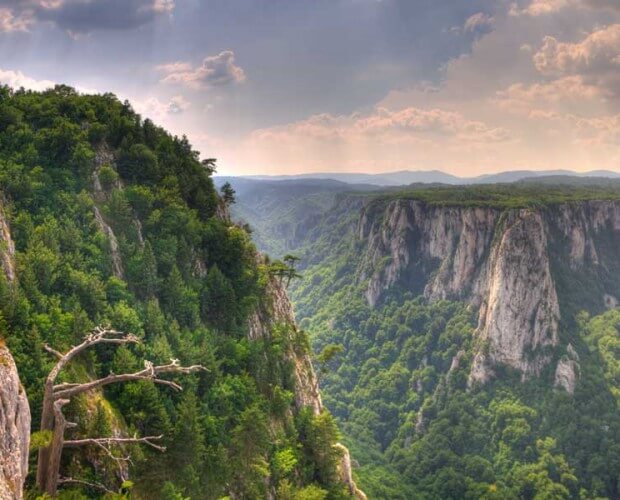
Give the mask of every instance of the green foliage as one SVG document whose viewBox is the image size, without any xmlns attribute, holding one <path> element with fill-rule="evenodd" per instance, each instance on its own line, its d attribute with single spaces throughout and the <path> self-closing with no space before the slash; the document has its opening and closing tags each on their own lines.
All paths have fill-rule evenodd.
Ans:
<svg viewBox="0 0 620 500">
<path fill-rule="evenodd" d="M 484 498 L 488 499 L 613 498 L 619 495 L 620 459 L 620 413 L 618 409 L 620 316 L 617 309 L 599 315 L 600 277 L 590 275 L 588 269 L 569 269 L 565 248 L 554 248 L 553 271 L 562 307 L 561 348 L 542 377 L 522 382 L 518 376 L 498 369 L 498 379 L 473 392 L 466 388 L 475 346 L 476 311 L 463 303 L 444 301 L 429 303 L 424 297 L 395 286 L 381 303 L 371 309 L 365 299 L 363 243 L 358 240 L 360 207 L 369 219 L 393 198 L 413 198 L 435 205 L 493 206 L 499 208 L 540 206 L 580 199 L 618 199 L 618 186 L 555 186 L 526 184 L 509 186 L 413 187 L 404 193 L 347 193 L 313 214 L 312 224 L 296 214 L 289 222 L 302 237 L 287 248 L 299 254 L 304 279 L 292 283 L 291 290 L 301 327 L 308 331 L 320 364 L 323 400 L 336 419 L 358 468 L 353 469 L 360 487 L 372 498 Z M 578 352 L 580 375 L 574 397 L 553 388 L 553 369 L 569 341 Z M 612 257 L 618 250 L 614 240 L 605 241 L 602 231 L 596 246 L 608 254 L 610 276 L 619 276 Z M 298 214 L 297 208 L 306 206 L 308 199 L 285 204 L 287 213 Z M 259 238 L 276 232 L 275 220 Z M 614 290 L 614 279 L 606 277 L 608 290 Z M 575 314 L 584 306 L 593 316 Z M 240 198 L 238 208 L 248 203 Z"/>
<path fill-rule="evenodd" d="M 40 448 L 49 446 L 51 444 L 53 432 L 49 431 L 39 431 L 31 434 L 30 439 L 30 452 L 35 451 Z"/>
<path fill-rule="evenodd" d="M 204 364 L 210 371 L 183 379 L 183 393 L 145 381 L 116 385 L 78 399 L 67 407 L 67 419 L 81 422 L 74 435 L 109 435 L 121 432 L 140 435 L 163 435 L 167 453 L 136 447 L 118 452 L 132 454 L 131 478 L 135 482 L 109 498 L 220 498 L 232 492 L 243 498 L 262 498 L 268 481 L 288 480 L 296 492 L 313 482 L 303 480 L 302 467 L 318 467 L 302 449 L 302 435 L 294 419 L 294 401 L 289 360 L 293 347 L 289 337 L 274 332 L 273 339 L 247 340 L 248 318 L 257 306 L 268 307 L 255 249 L 246 231 L 217 216 L 220 200 L 210 177 L 215 168 L 213 161 L 201 162 L 186 138 L 172 137 L 110 94 L 84 96 L 64 86 L 41 93 L 0 88 L 0 189 L 4 198 L 3 209 L 15 240 L 18 281 L 12 285 L 0 274 L 0 327 L 15 358 L 31 404 L 35 429 L 40 417 L 43 381 L 54 361 L 40 349 L 45 341 L 59 350 L 68 349 L 96 324 L 108 324 L 138 336 L 144 341 L 138 346 L 103 346 L 79 358 L 61 377 L 63 382 L 84 381 L 113 372 L 119 374 L 142 369 L 144 359 L 164 363 L 176 357 L 184 364 Z M 89 448 L 64 451 L 62 472 L 116 489 L 118 480 L 104 453 Z M 89 486 L 64 487 L 60 498 L 97 498 L 102 492 Z M 116 248 L 94 218 L 95 206 L 116 237 Z M 42 446 L 50 436 L 33 434 L 33 447 Z M 95 194 L 95 171 L 105 192 Z M 114 274 L 113 258 L 120 258 L 122 271 Z M 328 491 L 332 484 L 317 484 Z"/>
<path fill-rule="evenodd" d="M 113 186 L 117 183 L 118 179 L 118 175 L 116 171 L 108 165 L 105 165 L 100 168 L 99 173 L 99 177 L 102 187 L 106 190 L 111 190 Z"/>
</svg>

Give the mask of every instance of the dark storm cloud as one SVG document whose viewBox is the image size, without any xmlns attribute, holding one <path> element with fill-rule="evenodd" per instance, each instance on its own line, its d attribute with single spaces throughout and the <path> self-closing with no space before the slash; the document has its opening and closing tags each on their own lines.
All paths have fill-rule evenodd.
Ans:
<svg viewBox="0 0 620 500">
<path fill-rule="evenodd" d="M 15 18 L 27 18 L 30 22 L 41 21 L 48 21 L 69 32 L 79 34 L 99 30 L 125 30 L 132 29 L 151 22 L 159 16 L 171 13 L 174 8 L 174 0 L 21 0 L 0 0 L 0 7 L 9 8 Z"/>
</svg>

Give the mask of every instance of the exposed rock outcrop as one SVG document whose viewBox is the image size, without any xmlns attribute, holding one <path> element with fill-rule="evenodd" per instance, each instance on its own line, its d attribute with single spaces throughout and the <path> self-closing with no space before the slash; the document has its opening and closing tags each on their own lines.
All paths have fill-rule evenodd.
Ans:
<svg viewBox="0 0 620 500">
<path fill-rule="evenodd" d="M 558 362 L 555 373 L 554 386 L 557 388 L 561 388 L 573 396 L 577 381 L 580 375 L 580 370 L 579 357 L 577 353 L 570 343 L 567 347 L 567 351 Z"/>
<path fill-rule="evenodd" d="M 391 289 L 400 288 L 417 294 L 422 293 L 430 300 L 450 299 L 466 301 L 479 311 L 477 334 L 478 349 L 473 361 L 470 382 L 485 382 L 493 376 L 495 365 L 506 365 L 518 370 L 524 378 L 539 374 L 552 358 L 553 348 L 559 344 L 558 326 L 563 306 L 555 282 L 577 272 L 586 274 L 597 283 L 599 296 L 591 298 L 602 309 L 616 306 L 618 293 L 617 280 L 608 279 L 611 271 L 620 273 L 620 201 L 594 201 L 572 202 L 531 209 L 431 205 L 417 200 L 399 199 L 369 203 L 363 210 L 359 225 L 359 237 L 366 242 L 366 251 L 359 270 L 359 281 L 365 283 L 367 302 L 374 307 Z"/>
<path fill-rule="evenodd" d="M 488 255 L 497 221 L 502 213 L 497 209 L 430 206 L 420 202 L 408 200 L 397 200 L 388 204 L 379 216 L 369 215 L 370 208 L 364 211 L 361 218 L 359 231 L 361 239 L 367 239 L 368 245 L 361 277 L 369 279 L 366 295 L 369 304 L 374 305 L 379 301 L 385 291 L 398 283 L 414 291 L 424 292 L 430 299 L 458 299 L 480 296 L 479 288 L 485 277 L 483 264 Z"/>
<path fill-rule="evenodd" d="M 249 337 L 252 339 L 267 338 L 273 328 L 277 325 L 288 325 L 290 334 L 293 337 L 297 332 L 293 309 L 283 284 L 278 279 L 272 279 L 268 285 L 266 295 L 268 299 L 267 304 L 258 308 L 250 318 L 249 327 Z M 296 407 L 312 407 L 314 414 L 319 414 L 323 408 L 317 380 L 309 353 L 302 353 L 292 348 L 287 355 L 294 365 Z M 291 336 L 291 341 L 294 343 L 295 339 Z"/>
<path fill-rule="evenodd" d="M 342 482 L 346 484 L 349 490 L 349 493 L 359 500 L 366 500 L 367 497 L 363 491 L 358 488 L 352 476 L 352 470 L 351 459 L 349 451 L 346 447 L 339 443 L 335 447 L 342 453 L 342 458 L 340 466 L 340 473 Z"/>
<path fill-rule="evenodd" d="M 23 486 L 28 470 L 28 455 L 29 449 L 31 416 L 27 397 L 21 385 L 15 363 L 1 336 L 0 339 L 0 500 L 21 499 L 23 495 Z M 3 271 L 10 284 L 16 280 L 15 254 L 15 247 L 4 211 L 4 206 L 0 204 L 0 259 Z"/>
<path fill-rule="evenodd" d="M 0 204 L 0 259 L 3 270 L 9 282 L 13 282 L 16 276 L 15 265 L 15 246 L 10 231 L 9 225 L 5 216 L 3 204 Z"/>
<path fill-rule="evenodd" d="M 95 220 L 99 229 L 105 234 L 109 242 L 112 262 L 112 269 L 115 276 L 122 279 L 124 275 L 122 260 L 118 243 L 118 241 L 112 228 L 104 220 L 98 207 L 94 205 Z"/>
<path fill-rule="evenodd" d="M 23 486 L 28 470 L 28 458 L 31 417 L 27 397 L 20 383 L 15 364 L 11 355 L 0 339 L 0 498 L 4 500 L 19 499 L 23 498 Z"/>
<path fill-rule="evenodd" d="M 550 269 L 545 228 L 540 213 L 527 210 L 509 211 L 500 229 L 499 241 L 493 246 L 488 262 L 487 279 L 484 293 L 479 315 L 478 338 L 485 347 L 475 358 L 469 383 L 488 380 L 492 375 L 493 366 L 501 364 L 517 369 L 523 376 L 538 375 L 540 371 L 550 360 L 550 354 L 543 351 L 546 346 L 558 345 L 559 304 Z"/>
<path fill-rule="evenodd" d="M 295 389 L 295 404 L 298 409 L 306 407 L 311 409 L 316 416 L 323 411 L 323 405 L 317 379 L 310 355 L 303 346 L 295 347 L 298 330 L 292 306 L 284 286 L 280 280 L 273 278 L 267 286 L 266 295 L 267 299 L 250 317 L 248 334 L 250 339 L 267 338 L 274 327 L 278 325 L 288 325 L 292 348 L 285 354 L 294 366 Z M 352 476 L 350 454 L 346 447 L 338 443 L 336 446 L 341 453 L 342 457 L 339 467 L 341 479 L 353 496 L 360 500 L 365 500 L 366 496 L 357 486 Z"/>
</svg>

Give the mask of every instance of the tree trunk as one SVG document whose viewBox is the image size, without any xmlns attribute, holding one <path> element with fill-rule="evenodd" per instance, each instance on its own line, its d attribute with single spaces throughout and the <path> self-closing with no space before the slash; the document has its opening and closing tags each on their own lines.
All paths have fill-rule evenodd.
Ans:
<svg viewBox="0 0 620 500">
<path fill-rule="evenodd" d="M 53 404 L 54 420 L 54 427 L 52 441 L 48 451 L 48 466 L 45 475 L 45 483 L 44 492 L 54 498 L 57 493 L 60 465 L 61 457 L 64 444 L 64 435 L 67 424 L 66 420 L 62 412 L 62 407 L 70 401 L 61 399 L 57 401 Z"/>
<path fill-rule="evenodd" d="M 54 406 L 53 381 L 47 380 L 45 384 L 40 431 L 44 432 L 47 431 L 51 432 L 54 431 Z M 49 470 L 49 466 L 51 447 L 51 443 L 49 446 L 39 448 L 38 456 L 36 484 L 39 491 L 46 491 L 47 478 L 47 474 Z"/>
<path fill-rule="evenodd" d="M 86 336 L 84 341 L 63 354 L 45 345 L 46 350 L 57 357 L 58 361 L 45 381 L 40 431 L 52 433 L 52 441 L 47 447 L 39 447 L 36 483 L 38 490 L 52 497 L 56 496 L 59 483 L 91 484 L 78 478 L 59 478 L 60 467 L 63 447 L 67 444 L 71 446 L 96 445 L 105 450 L 110 457 L 118 462 L 130 460 L 128 458 L 116 457 L 109 447 L 113 444 L 142 443 L 164 452 L 165 448 L 152 442 L 161 439 L 162 436 L 154 436 L 126 438 L 90 438 L 65 442 L 64 434 L 67 428 L 76 427 L 75 423 L 67 422 L 61 408 L 68 403 L 73 396 L 114 383 L 136 380 L 148 380 L 154 383 L 168 386 L 180 391 L 182 387 L 173 381 L 157 378 L 162 374 L 187 374 L 206 370 L 202 365 L 183 367 L 176 358 L 166 365 L 156 366 L 145 360 L 145 368 L 135 373 L 117 375 L 111 374 L 103 378 L 83 383 L 67 383 L 55 384 L 57 377 L 69 361 L 89 347 L 102 343 L 117 344 L 138 343 L 139 339 L 131 334 L 124 334 L 108 328 L 97 327 Z M 108 491 L 104 485 L 96 485 Z"/>
</svg>

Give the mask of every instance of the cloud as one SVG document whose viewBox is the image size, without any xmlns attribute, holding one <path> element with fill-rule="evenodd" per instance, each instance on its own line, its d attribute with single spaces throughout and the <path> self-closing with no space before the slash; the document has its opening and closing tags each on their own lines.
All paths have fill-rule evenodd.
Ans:
<svg viewBox="0 0 620 500">
<path fill-rule="evenodd" d="M 565 118 L 572 122 L 579 136 L 579 140 L 588 145 L 611 145 L 615 147 L 620 143 L 620 114 L 600 117 L 586 118 L 570 115 Z"/>
<path fill-rule="evenodd" d="M 503 129 L 490 127 L 479 121 L 466 119 L 461 113 L 439 109 L 423 109 L 411 107 L 395 111 L 380 107 L 368 114 L 334 115 L 327 113 L 316 115 L 291 124 L 258 130 L 253 134 L 255 138 L 263 139 L 267 138 L 288 141 L 303 138 L 324 139 L 351 142 L 370 139 L 387 142 L 406 142 L 412 140 L 439 141 L 447 139 L 463 142 L 489 142 L 504 141 L 509 139 L 507 131 Z"/>
<path fill-rule="evenodd" d="M 23 31 L 36 21 L 50 22 L 72 34 L 83 34 L 99 30 L 118 30 L 133 29 L 153 21 L 158 17 L 171 14 L 175 6 L 174 0 L 0 0 L 0 9 L 5 13 L 0 15 L 0 31 L 4 24 L 3 20 L 10 19 L 16 20 Z"/>
<path fill-rule="evenodd" d="M 614 24 L 595 31 L 586 36 L 582 41 L 574 43 L 561 42 L 552 36 L 545 37 L 542 46 L 539 51 L 534 54 L 533 59 L 535 66 L 542 74 L 552 76 L 579 75 L 588 85 L 595 85 L 612 94 L 620 96 L 620 24 Z"/>
<path fill-rule="evenodd" d="M 277 126 L 263 127 L 220 148 L 216 153 L 224 166 L 239 173 L 268 173 L 326 171 L 381 171 L 403 169 L 441 169 L 452 173 L 471 175 L 509 169 L 543 169 L 566 168 L 582 171 L 607 168 L 617 169 L 620 159 L 618 147 L 620 100 L 614 92 L 613 75 L 620 74 L 615 68 L 615 27 L 600 27 L 601 12 L 579 6 L 579 15 L 559 23 L 550 16 L 542 15 L 543 2 L 536 2 L 539 16 L 510 15 L 509 9 L 493 11 L 493 29 L 482 33 L 467 51 L 445 64 L 441 79 L 428 87 L 417 83 L 396 89 L 377 102 L 370 112 L 321 113 Z M 475 31 L 482 17 L 474 16 L 467 29 Z M 547 8 L 560 8 L 560 4 L 547 4 Z M 613 13 L 607 22 L 613 22 Z"/>
<path fill-rule="evenodd" d="M 0 7 L 0 33 L 6 33 L 23 31 L 27 31 L 29 26 L 33 23 L 33 19 L 28 13 L 24 13 L 16 15 L 10 8 Z"/>
<path fill-rule="evenodd" d="M 235 55 L 233 51 L 227 50 L 219 53 L 218 55 L 206 57 L 200 66 L 194 67 L 187 63 L 179 62 L 158 66 L 157 69 L 167 74 L 161 81 L 170 84 L 179 84 L 194 88 L 204 88 L 228 85 L 242 83 L 247 79 L 244 70 L 235 63 Z"/>
<path fill-rule="evenodd" d="M 176 96 L 172 97 L 167 106 L 167 111 L 172 114 L 179 114 L 185 111 L 190 108 L 190 104 L 181 94 Z"/>
<path fill-rule="evenodd" d="M 620 3 L 616 0 L 584 0 L 585 4 L 593 8 L 600 8 L 614 10 L 620 12 Z"/>
<path fill-rule="evenodd" d="M 580 76 L 569 76 L 547 82 L 538 82 L 530 84 L 516 83 L 503 90 L 497 91 L 496 97 L 491 100 L 501 108 L 510 112 L 525 114 L 529 114 L 533 108 L 546 108 L 577 101 L 601 99 L 605 99 L 605 93 L 596 86 L 586 84 Z"/>
<path fill-rule="evenodd" d="M 482 12 L 479 12 L 469 17 L 465 22 L 463 27 L 463 31 L 466 32 L 473 33 L 481 31 L 487 31 L 493 26 L 494 22 L 494 18 Z"/>
<path fill-rule="evenodd" d="M 15 89 L 23 87 L 26 89 L 38 91 L 46 90 L 55 86 L 55 82 L 48 80 L 37 80 L 26 75 L 20 71 L 4 70 L 0 68 L 0 83 L 5 84 Z"/>
<path fill-rule="evenodd" d="M 335 170 L 344 171 L 415 168 L 443 168 L 459 166 L 473 161 L 483 168 L 495 162 L 495 150 L 511 140 L 508 130 L 488 125 L 481 121 L 470 119 L 458 112 L 436 108 L 429 109 L 410 107 L 396 110 L 377 108 L 367 113 L 356 113 L 341 115 L 327 113 L 317 114 L 296 122 L 255 130 L 244 139 L 221 149 L 216 153 L 222 157 L 223 164 L 233 164 L 242 169 L 251 165 L 266 173 L 293 169 L 297 171 Z"/>
<path fill-rule="evenodd" d="M 620 2 L 617 0 L 532 0 L 530 4 L 524 8 L 519 8 L 518 3 L 513 3 L 511 7 L 510 13 L 515 16 L 521 15 L 538 16 L 546 15 L 555 13 L 569 7 L 582 8 L 614 10 L 620 12 Z"/>
<path fill-rule="evenodd" d="M 192 65 L 186 62 L 178 61 L 179 62 L 174 62 L 156 66 L 155 70 L 162 71 L 169 74 L 171 73 L 188 72 L 192 70 Z"/>
<path fill-rule="evenodd" d="M 183 113 L 188 110 L 191 106 L 188 100 L 183 95 L 177 95 L 166 101 L 162 101 L 156 97 L 152 97 L 143 101 L 137 100 L 132 101 L 133 105 L 137 112 L 154 120 L 161 120 L 170 115 L 178 115 Z"/>
<path fill-rule="evenodd" d="M 516 3 L 512 5 L 511 12 L 512 15 L 521 15 L 538 16 L 553 13 L 574 4 L 579 0 L 533 0 L 527 7 L 520 9 Z"/>
</svg>

